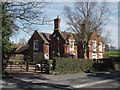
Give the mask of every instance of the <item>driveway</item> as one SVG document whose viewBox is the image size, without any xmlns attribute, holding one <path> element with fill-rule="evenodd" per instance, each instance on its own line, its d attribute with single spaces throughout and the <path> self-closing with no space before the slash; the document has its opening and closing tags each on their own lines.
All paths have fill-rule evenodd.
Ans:
<svg viewBox="0 0 120 90">
<path fill-rule="evenodd" d="M 17 73 L 10 73 L 13 77 L 13 79 L 3 79 L 2 82 L 2 86 L 0 87 L 5 88 L 44 88 L 61 89 L 65 89 L 82 88 L 119 88 L 120 84 L 119 82 L 120 80 L 120 72 L 118 71 L 112 71 L 110 72 L 104 72 L 88 73 L 83 73 L 68 75 L 49 75 L 38 73 L 23 72 Z"/>
</svg>

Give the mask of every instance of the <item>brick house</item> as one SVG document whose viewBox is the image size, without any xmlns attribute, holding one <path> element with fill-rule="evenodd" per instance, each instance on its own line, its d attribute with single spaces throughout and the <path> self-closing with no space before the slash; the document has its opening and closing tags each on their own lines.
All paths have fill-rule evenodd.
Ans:
<svg viewBox="0 0 120 90">
<path fill-rule="evenodd" d="M 54 30 L 53 34 L 44 33 L 38 32 L 36 29 L 35 31 L 31 37 L 28 42 L 29 47 L 28 50 L 28 54 L 33 60 L 33 62 L 36 62 L 45 58 L 46 59 L 52 58 L 56 56 L 64 57 L 68 57 L 69 56 L 77 58 L 77 43 L 75 41 L 75 37 L 72 33 L 66 32 L 61 32 L 60 29 L 60 20 L 58 16 L 55 20 L 54 18 Z"/>
<path fill-rule="evenodd" d="M 28 50 L 28 54 L 33 60 L 33 62 L 36 62 L 43 59 L 43 58 L 48 59 L 49 59 L 49 47 L 50 45 L 49 38 L 51 34 L 45 33 L 41 33 L 36 30 L 35 31 L 32 36 L 29 40 L 28 43 L 29 47 Z"/>
<path fill-rule="evenodd" d="M 55 19 L 54 20 L 54 32 L 51 34 L 38 32 L 36 29 L 33 34 L 29 40 L 28 43 L 28 55 L 32 58 L 33 62 L 38 62 L 43 59 L 45 58 L 46 59 L 52 58 L 56 56 L 64 57 L 81 58 L 83 57 L 81 57 L 82 55 L 82 51 L 81 47 L 79 47 L 76 41 L 76 39 L 78 39 L 76 35 L 72 33 L 63 31 L 60 30 L 60 21 L 59 16 Z M 101 35 L 98 36 L 96 31 L 94 31 L 91 36 L 89 43 L 89 50 L 87 56 L 87 58 L 92 59 L 96 59 L 103 58 L 104 56 L 104 50 L 105 46 L 102 38 Z M 94 49 L 92 48 L 97 47 Z"/>
<path fill-rule="evenodd" d="M 64 32 L 60 31 L 60 20 L 58 16 L 55 20 L 54 18 L 54 31 L 52 35 L 50 37 L 51 48 L 50 49 L 50 54 L 51 58 L 57 56 L 66 57 L 71 56 L 72 58 L 72 56 L 76 58 L 77 58 L 77 44 L 75 40 L 75 36 L 71 33 L 67 32 Z"/>
<path fill-rule="evenodd" d="M 100 59 L 104 57 L 105 44 L 104 44 L 101 34 L 99 35 L 97 35 L 97 31 L 93 31 L 93 32 L 90 38 L 89 43 L 89 59 Z"/>
</svg>

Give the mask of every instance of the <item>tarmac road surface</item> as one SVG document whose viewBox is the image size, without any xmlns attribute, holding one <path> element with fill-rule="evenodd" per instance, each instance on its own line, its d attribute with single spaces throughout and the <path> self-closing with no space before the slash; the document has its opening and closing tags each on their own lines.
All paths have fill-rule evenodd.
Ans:
<svg viewBox="0 0 120 90">
<path fill-rule="evenodd" d="M 0 88 L 44 88 L 61 89 L 66 89 L 83 88 L 120 88 L 120 71 L 112 71 L 110 72 L 103 72 L 87 73 L 83 73 L 68 75 L 49 75 L 37 73 L 24 72 L 16 73 L 10 73 L 13 77 L 14 78 L 4 79 L 1 80 L 2 84 L 1 86 L 0 84 Z"/>
</svg>

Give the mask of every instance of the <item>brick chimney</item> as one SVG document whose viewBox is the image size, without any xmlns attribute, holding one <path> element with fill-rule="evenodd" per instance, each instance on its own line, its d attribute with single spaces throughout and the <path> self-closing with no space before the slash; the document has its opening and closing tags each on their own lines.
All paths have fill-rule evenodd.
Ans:
<svg viewBox="0 0 120 90">
<path fill-rule="evenodd" d="M 59 14 L 55 20 L 54 18 L 54 30 L 56 30 L 60 31 L 60 20 L 62 19 L 59 19 Z"/>
</svg>

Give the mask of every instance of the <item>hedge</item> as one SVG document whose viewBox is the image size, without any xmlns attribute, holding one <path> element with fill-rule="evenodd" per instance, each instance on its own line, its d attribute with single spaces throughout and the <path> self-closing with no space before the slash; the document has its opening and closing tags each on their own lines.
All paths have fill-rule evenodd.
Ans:
<svg viewBox="0 0 120 90">
<path fill-rule="evenodd" d="M 55 71 L 57 74 L 61 74 L 76 73 L 82 72 L 92 69 L 93 60 L 85 59 L 80 59 L 66 58 L 54 58 L 56 61 Z"/>
</svg>

